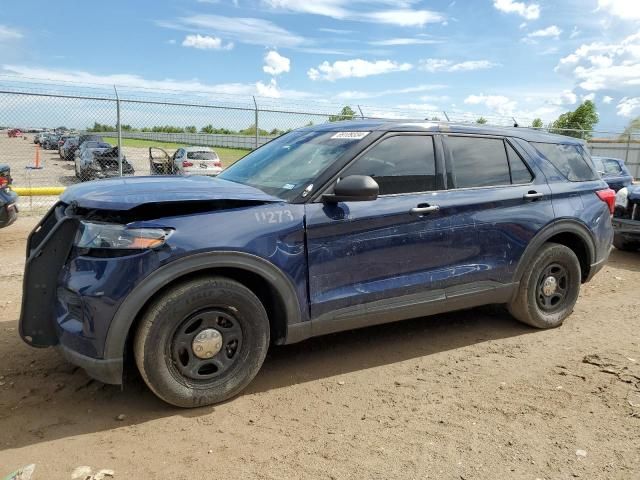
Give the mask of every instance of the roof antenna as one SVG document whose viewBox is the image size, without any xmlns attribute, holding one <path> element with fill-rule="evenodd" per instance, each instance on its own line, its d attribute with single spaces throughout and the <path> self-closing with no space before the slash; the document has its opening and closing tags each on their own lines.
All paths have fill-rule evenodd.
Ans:
<svg viewBox="0 0 640 480">
<path fill-rule="evenodd" d="M 519 128 L 519 125 L 517 121 L 513 116 L 512 119 L 514 123 L 513 127 L 517 128 L 518 126 Z"/>
</svg>

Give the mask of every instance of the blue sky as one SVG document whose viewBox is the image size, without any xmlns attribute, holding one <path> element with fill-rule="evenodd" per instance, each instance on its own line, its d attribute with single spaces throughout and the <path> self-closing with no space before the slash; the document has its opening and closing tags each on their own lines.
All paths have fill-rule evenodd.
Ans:
<svg viewBox="0 0 640 480">
<path fill-rule="evenodd" d="M 53 9 L 49 2 L 24 0 L 0 11 L 0 75 L 43 81 L 58 81 L 200 92 L 262 96 L 278 103 L 302 106 L 322 103 L 362 105 L 366 115 L 381 115 L 400 110 L 422 117 L 444 110 L 507 117 L 514 116 L 523 123 L 538 116 L 549 122 L 587 97 L 595 101 L 601 116 L 600 129 L 621 129 L 640 112 L 640 0 L 473 0 L 208 0 L 150 1 L 75 2 L 59 0 Z"/>
</svg>

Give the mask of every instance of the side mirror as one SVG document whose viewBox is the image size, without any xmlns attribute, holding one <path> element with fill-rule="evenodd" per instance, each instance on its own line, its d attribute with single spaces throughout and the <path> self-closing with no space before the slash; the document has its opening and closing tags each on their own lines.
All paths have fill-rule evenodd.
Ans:
<svg viewBox="0 0 640 480">
<path fill-rule="evenodd" d="M 334 188 L 334 194 L 325 194 L 322 198 L 324 202 L 331 203 L 354 201 L 371 201 L 377 199 L 379 192 L 379 187 L 376 181 L 371 176 L 357 175 L 352 175 L 344 178 L 338 182 Z"/>
</svg>

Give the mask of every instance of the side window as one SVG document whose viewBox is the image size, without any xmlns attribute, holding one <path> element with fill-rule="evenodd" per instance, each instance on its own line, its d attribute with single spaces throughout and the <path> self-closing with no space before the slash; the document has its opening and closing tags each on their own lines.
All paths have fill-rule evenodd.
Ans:
<svg viewBox="0 0 640 480">
<path fill-rule="evenodd" d="M 513 184 L 524 184 L 529 183 L 533 180 L 533 176 L 527 166 L 519 155 L 508 142 L 505 142 L 506 145 L 511 174 L 511 180 Z"/>
<path fill-rule="evenodd" d="M 570 181 L 583 181 L 596 180 L 598 177 L 591 166 L 590 162 L 583 156 L 582 149 L 575 145 L 542 143 L 532 142 L 536 149 L 540 152 Z"/>
<path fill-rule="evenodd" d="M 464 188 L 505 185 L 511 184 L 508 162 L 503 140 L 501 139 L 469 137 L 447 136 L 446 142 L 451 154 L 451 179 L 455 188 Z"/>
<path fill-rule="evenodd" d="M 605 170 L 604 171 L 608 174 L 612 174 L 616 175 L 621 173 L 622 171 L 620 166 L 617 161 L 611 160 L 605 160 L 604 163 Z"/>
<path fill-rule="evenodd" d="M 379 186 L 381 195 L 410 193 L 436 190 L 435 159 L 433 140 L 432 136 L 418 135 L 399 135 L 384 139 L 358 159 L 342 173 L 341 177 L 352 175 L 368 175 L 375 179 Z"/>
</svg>

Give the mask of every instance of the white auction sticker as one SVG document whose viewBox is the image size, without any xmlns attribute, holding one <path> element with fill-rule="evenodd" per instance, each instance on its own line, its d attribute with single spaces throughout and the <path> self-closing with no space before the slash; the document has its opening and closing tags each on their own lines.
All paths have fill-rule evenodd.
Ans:
<svg viewBox="0 0 640 480">
<path fill-rule="evenodd" d="M 338 132 L 331 137 L 331 139 L 341 139 L 360 140 L 367 136 L 370 132 Z"/>
</svg>

